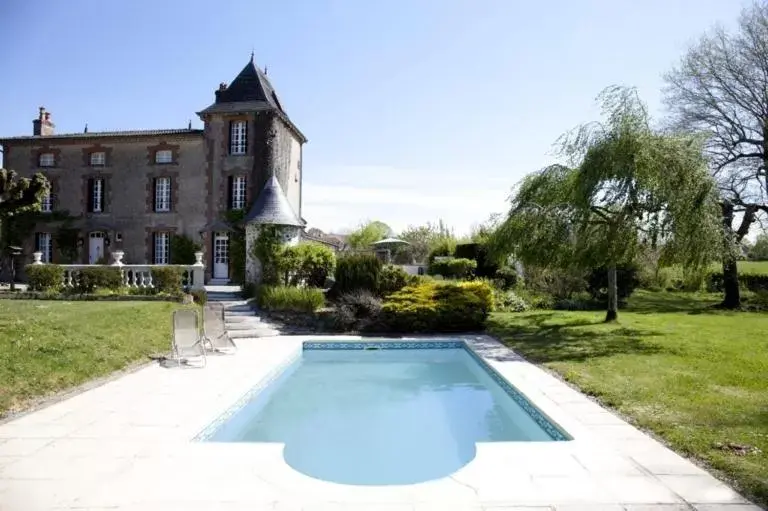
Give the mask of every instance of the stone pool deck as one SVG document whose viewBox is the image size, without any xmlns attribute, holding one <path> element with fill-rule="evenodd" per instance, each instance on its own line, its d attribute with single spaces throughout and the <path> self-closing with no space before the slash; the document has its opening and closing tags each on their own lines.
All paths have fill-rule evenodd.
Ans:
<svg viewBox="0 0 768 511">
<path fill-rule="evenodd" d="M 485 336 L 463 337 L 483 358 L 575 439 L 568 442 L 536 443 L 497 442 L 477 444 L 477 457 L 450 477 L 408 486 L 370 487 L 348 486 L 316 480 L 291 469 L 282 459 L 282 444 L 225 444 L 193 442 L 193 438 L 259 381 L 295 354 L 304 341 L 331 337 L 283 336 L 241 342 L 236 356 L 212 355 L 205 369 L 147 367 L 0 426 L 0 511 L 68 510 L 72 509 L 166 511 L 227 510 L 326 511 L 376 510 L 380 511 L 581 510 L 665 510 L 736 511 L 759 510 L 723 483 L 612 414 L 546 372 L 522 360 L 495 341 Z M 358 340 L 347 335 L 333 340 Z"/>
</svg>

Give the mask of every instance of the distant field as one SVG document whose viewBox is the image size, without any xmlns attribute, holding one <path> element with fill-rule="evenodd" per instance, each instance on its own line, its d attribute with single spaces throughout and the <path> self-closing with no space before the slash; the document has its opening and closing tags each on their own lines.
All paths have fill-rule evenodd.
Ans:
<svg viewBox="0 0 768 511">
<path fill-rule="evenodd" d="M 738 264 L 739 271 L 744 273 L 763 274 L 768 274 L 768 261 L 739 261 Z"/>
</svg>

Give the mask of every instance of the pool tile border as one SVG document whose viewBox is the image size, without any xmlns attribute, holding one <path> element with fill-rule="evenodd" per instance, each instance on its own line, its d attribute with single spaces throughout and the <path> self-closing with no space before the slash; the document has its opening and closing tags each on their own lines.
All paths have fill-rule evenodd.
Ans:
<svg viewBox="0 0 768 511">
<path fill-rule="evenodd" d="M 216 418 L 194 437 L 192 441 L 206 441 L 228 420 L 239 411 L 252 399 L 282 374 L 289 366 L 295 362 L 303 351 L 336 350 L 355 350 L 378 349 L 396 350 L 419 349 L 464 349 L 493 380 L 548 434 L 553 441 L 568 441 L 573 439 L 540 410 L 519 390 L 493 368 L 463 339 L 453 341 L 302 341 L 302 349 L 277 367 L 266 377 L 261 380 Z"/>
</svg>

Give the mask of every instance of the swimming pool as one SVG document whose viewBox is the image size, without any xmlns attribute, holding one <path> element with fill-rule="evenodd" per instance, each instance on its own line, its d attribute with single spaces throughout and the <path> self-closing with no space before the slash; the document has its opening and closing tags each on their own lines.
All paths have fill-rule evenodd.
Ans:
<svg viewBox="0 0 768 511">
<path fill-rule="evenodd" d="M 311 477 L 344 484 L 367 485 L 411 484 L 447 476 L 474 459 L 476 442 L 548 442 L 569 440 L 568 436 L 461 341 L 423 342 L 305 342 L 300 355 L 264 385 L 258 386 L 209 427 L 200 439 L 209 442 L 271 442 L 284 444 L 284 460 L 294 469 Z"/>
</svg>

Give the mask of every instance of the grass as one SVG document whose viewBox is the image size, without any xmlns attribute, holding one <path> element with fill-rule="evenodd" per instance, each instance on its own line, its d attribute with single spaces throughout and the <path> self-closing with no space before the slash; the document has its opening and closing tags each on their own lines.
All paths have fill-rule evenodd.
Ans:
<svg viewBox="0 0 768 511">
<path fill-rule="evenodd" d="M 26 300 L 0 300 L 0 417 L 28 406 L 32 400 L 66 389 L 126 367 L 138 361 L 147 360 L 148 355 L 169 352 L 171 325 L 171 312 L 180 305 L 167 302 L 81 302 Z"/>
<path fill-rule="evenodd" d="M 636 292 L 626 310 L 620 311 L 618 324 L 603 324 L 604 312 L 533 311 L 525 313 L 495 313 L 489 319 L 489 331 L 531 361 L 552 369 L 587 393 L 618 411 L 637 425 L 661 436 L 677 451 L 704 461 L 732 481 L 740 489 L 764 505 L 768 504 L 768 334 L 768 313 L 723 312 L 708 308 L 720 300 L 719 295 Z M 731 444 L 748 446 L 752 452 L 742 455 L 721 446 Z"/>
<path fill-rule="evenodd" d="M 737 264 L 739 272 L 754 274 L 768 274 L 768 261 L 739 261 Z M 721 270 L 723 268 L 718 268 Z"/>
</svg>

